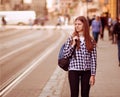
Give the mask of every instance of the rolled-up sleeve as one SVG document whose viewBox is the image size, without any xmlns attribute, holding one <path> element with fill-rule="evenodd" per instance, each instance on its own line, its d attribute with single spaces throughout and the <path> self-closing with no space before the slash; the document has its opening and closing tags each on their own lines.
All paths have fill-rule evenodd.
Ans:
<svg viewBox="0 0 120 97">
<path fill-rule="evenodd" d="M 91 53 L 91 63 L 92 61 L 91 66 L 91 75 L 96 75 L 96 71 L 97 63 L 97 51 L 95 46 L 93 50 Z"/>
<path fill-rule="evenodd" d="M 74 49 L 73 45 L 72 47 L 71 44 L 72 39 L 73 38 L 69 37 L 66 42 L 65 45 L 64 49 L 63 50 L 65 59 L 66 58 L 71 56 Z"/>
</svg>

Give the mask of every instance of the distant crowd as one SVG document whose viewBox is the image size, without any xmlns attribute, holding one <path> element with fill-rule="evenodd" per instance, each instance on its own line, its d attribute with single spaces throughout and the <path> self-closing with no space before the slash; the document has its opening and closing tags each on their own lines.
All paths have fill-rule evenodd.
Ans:
<svg viewBox="0 0 120 97">
<path fill-rule="evenodd" d="M 100 16 L 93 15 L 93 17 L 91 19 L 88 17 L 90 27 L 92 28 L 93 36 L 95 37 L 97 36 L 93 34 L 96 33 L 98 33 L 98 37 L 100 34 L 100 39 L 104 40 L 104 30 L 107 29 L 108 31 L 109 40 L 111 40 L 113 45 L 114 44 L 117 42 L 116 37 L 117 39 L 116 33 L 117 28 L 116 30 L 115 25 L 119 20 L 119 17 L 113 18 L 112 18 L 110 14 L 103 14 Z M 98 40 L 99 39 L 95 40 L 98 41 Z"/>
<path fill-rule="evenodd" d="M 120 67 L 120 15 L 119 13 L 118 17 L 114 18 L 112 18 L 110 14 L 106 15 L 104 14 L 101 16 L 96 16 L 94 15 L 92 19 L 90 19 L 88 18 L 91 29 L 93 36 L 93 37 L 95 40 L 97 44 L 98 40 L 100 35 L 100 39 L 104 40 L 104 31 L 105 33 L 104 29 L 107 29 L 108 31 L 109 40 L 110 40 L 112 44 L 117 44 L 118 52 L 118 60 L 119 64 L 118 64 Z"/>
</svg>

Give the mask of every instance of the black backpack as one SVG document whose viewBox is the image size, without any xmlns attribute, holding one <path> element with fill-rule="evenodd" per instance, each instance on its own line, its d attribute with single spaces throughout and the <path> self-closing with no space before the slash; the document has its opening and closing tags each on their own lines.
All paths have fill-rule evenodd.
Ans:
<svg viewBox="0 0 120 97">
<path fill-rule="evenodd" d="M 58 57 L 58 63 L 59 67 L 63 69 L 64 71 L 68 71 L 69 63 L 70 63 L 69 58 L 64 58 L 64 55 L 63 50 L 65 46 L 65 45 L 64 43 L 60 49 Z"/>
<path fill-rule="evenodd" d="M 63 50 L 65 46 L 65 42 L 61 47 L 59 52 L 58 59 L 58 63 L 59 67 L 63 69 L 64 71 L 68 71 L 68 69 L 70 62 L 70 58 L 73 56 L 66 58 L 64 58 L 64 55 Z M 75 53 L 73 52 L 75 52 L 75 50 L 74 48 L 72 55 L 74 53 L 74 57 L 75 57 Z"/>
</svg>

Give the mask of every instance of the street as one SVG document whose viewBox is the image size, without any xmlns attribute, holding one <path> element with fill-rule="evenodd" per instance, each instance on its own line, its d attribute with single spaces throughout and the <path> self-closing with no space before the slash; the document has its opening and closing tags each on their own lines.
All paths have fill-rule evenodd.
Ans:
<svg viewBox="0 0 120 97">
<path fill-rule="evenodd" d="M 42 29 L 36 30 L 38 29 L 13 29 L 4 32 L 0 32 L 0 45 L 1 43 L 0 50 L 0 88 L 2 92 L 1 93 L 2 97 L 13 97 L 13 95 L 19 97 L 29 97 L 37 97 L 39 96 L 42 89 L 56 68 L 57 66 L 57 61 L 58 51 L 61 43 L 63 43 L 66 38 L 66 37 L 68 34 L 69 33 L 65 31 L 67 30 Z"/>
<path fill-rule="evenodd" d="M 29 27 L 24 28 L 21 26 L 10 27 L 8 25 L 8 30 L 4 31 L 5 32 L 0 32 L 0 87 L 1 91 L 0 93 L 1 97 L 68 97 L 70 96 L 69 85 L 67 77 L 67 73 L 60 69 L 57 65 L 57 60 L 58 54 L 60 47 L 65 41 L 68 36 L 73 30 L 72 26 L 65 26 L 56 28 L 53 26 L 45 26 L 40 28 L 39 26 L 35 27 L 32 29 Z M 118 66 L 117 51 L 117 45 L 115 44 L 111 44 L 111 43 L 108 38 L 108 33 L 106 29 L 105 31 L 105 35 L 104 40 L 99 40 L 98 44 L 97 45 L 97 54 L 98 52 L 97 61 L 97 70 L 96 81 L 95 86 L 91 87 L 90 96 L 91 97 L 119 97 L 120 95 L 119 91 L 120 89 L 120 74 L 119 76 L 120 67 Z"/>
</svg>

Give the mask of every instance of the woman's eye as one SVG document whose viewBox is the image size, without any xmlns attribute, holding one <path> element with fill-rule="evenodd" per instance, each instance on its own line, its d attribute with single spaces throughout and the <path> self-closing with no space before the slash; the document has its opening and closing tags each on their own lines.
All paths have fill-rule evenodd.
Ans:
<svg viewBox="0 0 120 97">
<path fill-rule="evenodd" d="M 77 25 L 83 25 L 80 23 L 76 23 L 78 24 L 74 24 Z"/>
</svg>

